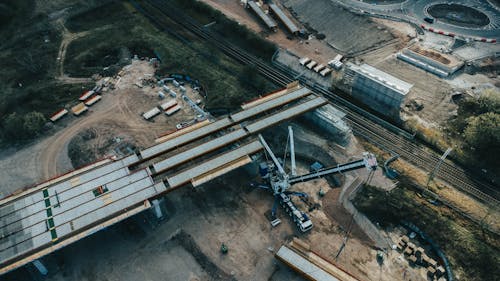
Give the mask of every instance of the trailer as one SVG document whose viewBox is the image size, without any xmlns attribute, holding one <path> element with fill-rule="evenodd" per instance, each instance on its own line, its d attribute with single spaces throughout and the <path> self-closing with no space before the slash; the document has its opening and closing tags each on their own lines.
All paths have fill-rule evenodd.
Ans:
<svg viewBox="0 0 500 281">
<path fill-rule="evenodd" d="M 305 58 L 301 58 L 299 61 L 300 64 L 304 66 L 312 60 L 308 57 L 304 57 Z"/>
<path fill-rule="evenodd" d="M 169 101 L 164 103 L 160 105 L 161 109 L 165 111 L 166 110 L 177 105 L 179 103 L 175 100 L 171 100 Z"/>
<path fill-rule="evenodd" d="M 85 105 L 87 106 L 91 106 L 100 100 L 101 100 L 101 96 L 100 95 L 96 95 L 90 98 L 86 101 L 85 100 Z"/>
<path fill-rule="evenodd" d="M 314 66 L 314 71 L 318 73 L 326 67 L 325 65 L 321 64 L 317 65 L 315 68 Z"/>
<path fill-rule="evenodd" d="M 167 116 L 171 116 L 172 115 L 181 109 L 181 106 L 177 104 L 178 105 L 176 105 L 165 111 L 165 113 Z"/>
<path fill-rule="evenodd" d="M 90 97 L 95 93 L 93 90 L 89 90 L 91 91 L 87 91 L 82 94 L 79 98 L 80 102 L 81 100 L 82 102 L 86 100 Z"/>
<path fill-rule="evenodd" d="M 309 69 L 313 69 L 312 68 L 317 65 L 317 62 L 313 61 L 311 61 L 305 66 Z"/>
<path fill-rule="evenodd" d="M 78 104 L 71 109 L 74 115 L 77 116 L 81 115 L 83 113 L 88 110 L 88 107 L 82 102 Z"/>
<path fill-rule="evenodd" d="M 55 122 L 64 116 L 68 113 L 68 110 L 64 109 L 62 109 L 52 115 L 49 119 L 51 120 L 49 121 Z"/>
<path fill-rule="evenodd" d="M 161 113 L 161 110 L 157 107 L 156 107 L 152 109 L 147 112 L 143 113 L 142 115 L 144 119 L 149 120 L 156 116 L 157 115 Z"/>
<path fill-rule="evenodd" d="M 323 69 L 320 73 L 320 75 L 324 77 L 332 72 L 333 71 L 329 68 L 327 68 Z"/>
</svg>

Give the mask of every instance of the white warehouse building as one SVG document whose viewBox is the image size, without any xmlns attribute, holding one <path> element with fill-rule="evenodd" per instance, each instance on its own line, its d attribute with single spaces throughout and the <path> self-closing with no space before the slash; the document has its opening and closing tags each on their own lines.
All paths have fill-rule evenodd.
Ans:
<svg viewBox="0 0 500 281">
<path fill-rule="evenodd" d="M 398 112 L 402 102 L 413 86 L 412 84 L 408 83 L 380 70 L 373 67 L 367 64 L 363 64 L 359 66 L 348 62 L 344 78 L 346 82 L 352 86 L 352 95 L 372 108 L 384 114 L 392 114 Z"/>
</svg>

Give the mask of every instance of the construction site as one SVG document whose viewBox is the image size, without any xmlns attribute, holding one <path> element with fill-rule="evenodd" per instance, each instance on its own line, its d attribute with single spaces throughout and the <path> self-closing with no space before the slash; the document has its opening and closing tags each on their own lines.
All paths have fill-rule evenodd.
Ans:
<svg viewBox="0 0 500 281">
<path fill-rule="evenodd" d="M 493 1 L 473 6 L 458 0 L 448 8 L 432 0 L 417 4 L 410 1 L 281 1 L 195 0 L 109 1 L 99 4 L 74 1 L 35 1 L 36 12 L 47 16 L 48 25 L 56 27 L 42 37 L 54 56 L 46 88 L 60 94 L 50 105 L 39 106 L 45 121 L 32 139 L 10 133 L 15 115 L 23 117 L 19 130 L 34 127 L 34 118 L 21 115 L 42 102 L 38 97 L 13 114 L 0 103 L 4 133 L 0 134 L 0 280 L 318 280 L 334 281 L 409 280 L 497 280 L 500 259 L 497 167 L 470 169 L 458 158 L 463 151 L 446 125 L 464 112 L 461 101 L 496 96 L 500 84 L 497 74 L 498 33 L 491 31 L 500 29 L 500 6 Z M 36 87 L 36 82 L 18 77 L 15 91 Z M 4 25 L 19 23 L 15 17 Z"/>
</svg>

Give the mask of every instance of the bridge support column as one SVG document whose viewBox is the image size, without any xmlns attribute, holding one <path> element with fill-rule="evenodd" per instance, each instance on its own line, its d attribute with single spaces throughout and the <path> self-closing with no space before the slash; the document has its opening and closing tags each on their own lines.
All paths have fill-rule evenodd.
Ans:
<svg viewBox="0 0 500 281">
<path fill-rule="evenodd" d="M 163 200 L 154 199 L 151 203 L 152 205 L 152 210 L 154 213 L 157 219 L 161 220 L 165 218 L 163 214 L 162 209 L 160 205 Z"/>
<path fill-rule="evenodd" d="M 38 271 L 42 276 L 46 276 L 48 274 L 48 270 L 47 269 L 40 260 L 34 260 L 32 263 L 33 265 Z"/>
</svg>

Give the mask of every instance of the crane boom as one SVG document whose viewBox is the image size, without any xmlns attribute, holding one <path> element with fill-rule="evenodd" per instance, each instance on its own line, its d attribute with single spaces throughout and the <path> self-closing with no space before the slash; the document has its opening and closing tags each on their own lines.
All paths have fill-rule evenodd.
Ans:
<svg viewBox="0 0 500 281">
<path fill-rule="evenodd" d="M 260 133 L 258 136 L 261 143 L 264 147 L 267 152 L 270 156 L 273 162 L 276 166 L 277 167 L 281 177 L 284 178 L 286 178 L 286 174 L 282 166 L 279 162 L 265 140 L 264 139 Z"/>
<path fill-rule="evenodd" d="M 336 166 L 319 170 L 308 174 L 292 177 L 289 179 L 289 183 L 292 184 L 300 182 L 303 182 L 318 178 L 323 177 L 330 174 L 346 172 L 364 167 L 371 171 L 375 170 L 377 166 L 377 161 L 373 154 L 368 153 L 364 153 L 363 159 L 358 160 L 354 161 L 344 164 L 340 164 Z"/>
<path fill-rule="evenodd" d="M 296 176 L 296 169 L 295 154 L 294 141 L 293 130 L 291 126 L 288 126 L 290 142 L 290 149 L 291 167 L 291 174 L 292 176 Z"/>
</svg>

